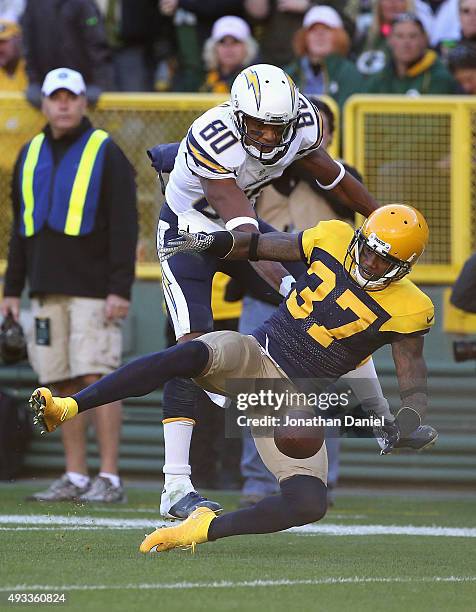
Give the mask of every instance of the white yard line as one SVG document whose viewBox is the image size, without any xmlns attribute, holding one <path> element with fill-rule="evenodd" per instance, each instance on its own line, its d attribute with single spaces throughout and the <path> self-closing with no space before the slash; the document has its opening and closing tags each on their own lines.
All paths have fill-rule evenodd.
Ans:
<svg viewBox="0 0 476 612">
<path fill-rule="evenodd" d="M 200 588 L 205 589 L 234 588 L 249 588 L 287 586 L 324 585 L 386 583 L 471 583 L 476 581 L 476 576 L 433 576 L 416 578 L 412 577 L 359 577 L 336 577 L 313 579 L 292 580 L 288 579 L 266 580 L 238 581 L 196 582 L 156 583 L 146 583 L 115 585 L 106 585 L 102 584 L 92 585 L 34 585 L 22 584 L 11 586 L 0 586 L 0 592 L 31 591 L 67 592 L 72 591 L 113 590 L 175 590 Z"/>
<path fill-rule="evenodd" d="M 67 529 L 99 529 L 103 528 L 114 529 L 154 529 L 160 526 L 176 524 L 162 521 L 143 518 L 132 519 L 122 518 L 109 518 L 85 516 L 44 515 L 0 515 L 0 530 L 10 530 Z M 366 535 L 393 535 L 459 537 L 476 538 L 476 528 L 402 525 L 389 525 L 369 524 L 365 525 L 353 524 L 339 524 L 323 523 L 291 528 L 288 532 L 305 535 L 359 536 Z"/>
</svg>

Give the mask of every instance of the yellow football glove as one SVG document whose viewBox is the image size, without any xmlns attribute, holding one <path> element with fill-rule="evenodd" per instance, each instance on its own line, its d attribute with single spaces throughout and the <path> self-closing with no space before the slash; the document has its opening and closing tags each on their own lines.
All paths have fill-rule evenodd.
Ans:
<svg viewBox="0 0 476 612">
<path fill-rule="evenodd" d="M 39 427 L 41 435 L 54 430 L 65 421 L 74 417 L 78 412 L 78 406 L 76 401 L 71 397 L 62 398 L 58 397 L 52 397 L 51 391 L 47 388 L 42 387 L 35 390 L 31 396 L 29 402 L 30 407 L 34 413 L 34 424 Z"/>
</svg>

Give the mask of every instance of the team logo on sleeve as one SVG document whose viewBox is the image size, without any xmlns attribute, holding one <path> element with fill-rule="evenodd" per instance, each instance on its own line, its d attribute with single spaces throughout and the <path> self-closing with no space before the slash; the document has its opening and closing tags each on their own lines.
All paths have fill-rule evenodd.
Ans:
<svg viewBox="0 0 476 612">
<path fill-rule="evenodd" d="M 258 111 L 260 109 L 261 99 L 261 91 L 258 77 L 256 71 L 251 69 L 247 69 L 244 73 L 247 82 L 248 88 L 252 90 L 254 94 L 257 108 Z"/>
</svg>

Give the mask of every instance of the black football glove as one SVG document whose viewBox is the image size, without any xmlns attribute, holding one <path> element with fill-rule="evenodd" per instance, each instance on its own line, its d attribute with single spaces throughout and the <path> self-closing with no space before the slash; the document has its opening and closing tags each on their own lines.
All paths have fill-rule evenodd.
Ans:
<svg viewBox="0 0 476 612">
<path fill-rule="evenodd" d="M 395 446 L 395 450 L 406 449 L 420 451 L 430 447 L 435 443 L 439 433 L 432 427 L 428 425 L 421 425 L 421 417 L 414 409 L 407 407 L 403 407 L 397 414 L 396 418 L 399 424 L 401 431 L 400 439 Z"/>
<path fill-rule="evenodd" d="M 438 432 L 432 427 L 428 425 L 421 425 L 421 418 L 417 411 L 409 407 L 404 407 L 397 413 L 394 425 L 398 428 L 399 432 L 398 439 L 392 440 L 386 436 L 385 430 L 389 424 L 383 428 L 379 428 L 376 432 L 376 436 L 381 447 L 381 455 L 388 454 L 394 451 L 406 450 L 421 451 L 432 446 L 436 441 L 438 437 Z"/>
<path fill-rule="evenodd" d="M 158 249 L 158 253 L 160 261 L 164 261 L 179 253 L 199 253 L 204 251 L 208 251 L 220 258 L 226 257 L 232 249 L 234 244 L 234 238 L 230 231 L 219 231 L 208 234 L 203 232 L 191 233 L 185 230 L 179 229 L 177 236 L 169 239 Z"/>
<path fill-rule="evenodd" d="M 378 427 L 374 427 L 374 434 L 380 447 L 380 454 L 385 455 L 391 453 L 400 440 L 400 429 L 396 418 L 393 422 L 385 421 L 384 425 Z"/>
</svg>

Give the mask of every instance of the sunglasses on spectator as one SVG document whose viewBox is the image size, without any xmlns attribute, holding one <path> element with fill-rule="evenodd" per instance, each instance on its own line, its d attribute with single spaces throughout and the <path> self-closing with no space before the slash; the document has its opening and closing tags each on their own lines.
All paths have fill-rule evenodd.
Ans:
<svg viewBox="0 0 476 612">
<path fill-rule="evenodd" d="M 423 33 L 426 33 L 422 22 L 415 14 L 411 13 L 401 13 L 394 18 L 392 22 L 392 27 L 398 24 L 405 23 L 412 23 L 416 24 Z"/>
<path fill-rule="evenodd" d="M 228 35 L 217 41 L 218 44 L 234 43 L 232 44 L 243 42 L 238 39 L 230 35 Z"/>
</svg>

